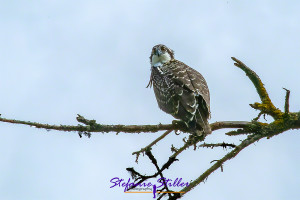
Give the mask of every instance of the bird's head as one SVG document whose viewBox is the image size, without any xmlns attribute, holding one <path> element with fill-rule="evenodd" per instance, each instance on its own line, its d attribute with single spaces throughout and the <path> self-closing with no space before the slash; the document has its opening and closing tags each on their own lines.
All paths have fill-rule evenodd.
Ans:
<svg viewBox="0 0 300 200">
<path fill-rule="evenodd" d="M 163 65 L 164 63 L 168 63 L 170 60 L 174 59 L 174 51 L 164 45 L 160 44 L 158 44 L 152 48 L 152 50 L 150 58 L 151 66 L 157 67 Z"/>
</svg>

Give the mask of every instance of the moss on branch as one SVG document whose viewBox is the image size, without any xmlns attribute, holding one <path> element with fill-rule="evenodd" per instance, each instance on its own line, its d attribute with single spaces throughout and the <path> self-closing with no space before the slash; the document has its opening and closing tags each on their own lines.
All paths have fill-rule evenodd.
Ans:
<svg viewBox="0 0 300 200">
<path fill-rule="evenodd" d="M 248 67 L 242 62 L 234 57 L 231 58 L 236 62 L 233 64 L 243 70 L 252 82 L 255 87 L 258 94 L 260 98 L 262 103 L 256 103 L 251 105 L 252 107 L 270 115 L 275 119 L 281 118 L 283 113 L 277 108 L 276 108 L 272 102 L 264 85 L 258 75 L 252 70 Z"/>
</svg>

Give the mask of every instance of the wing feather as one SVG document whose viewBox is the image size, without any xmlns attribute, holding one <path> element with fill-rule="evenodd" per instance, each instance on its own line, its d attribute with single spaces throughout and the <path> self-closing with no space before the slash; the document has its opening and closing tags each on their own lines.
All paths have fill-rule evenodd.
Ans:
<svg viewBox="0 0 300 200">
<path fill-rule="evenodd" d="M 190 108 L 196 102 L 202 106 L 201 110 L 206 113 L 202 113 L 208 118 L 210 115 L 210 96 L 208 87 L 206 82 L 203 76 L 197 71 L 183 63 L 177 60 L 172 60 L 169 64 L 164 66 L 163 70 L 166 75 L 173 80 L 175 84 L 187 90 L 181 97 L 180 101 L 186 109 L 190 112 L 194 112 L 196 111 Z"/>
</svg>

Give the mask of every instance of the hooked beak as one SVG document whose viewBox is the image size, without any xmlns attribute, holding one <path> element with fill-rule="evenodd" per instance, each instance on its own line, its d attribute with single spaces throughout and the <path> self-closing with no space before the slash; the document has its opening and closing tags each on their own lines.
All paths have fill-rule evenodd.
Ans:
<svg viewBox="0 0 300 200">
<path fill-rule="evenodd" d="M 159 56 L 163 53 L 162 52 L 160 49 L 156 49 L 155 52 L 156 55 Z"/>
</svg>

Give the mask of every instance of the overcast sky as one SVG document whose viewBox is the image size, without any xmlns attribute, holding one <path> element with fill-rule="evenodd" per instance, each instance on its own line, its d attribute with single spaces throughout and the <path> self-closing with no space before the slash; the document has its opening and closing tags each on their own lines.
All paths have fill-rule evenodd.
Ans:
<svg viewBox="0 0 300 200">
<path fill-rule="evenodd" d="M 284 87 L 291 90 L 290 107 L 291 111 L 299 111 L 300 105 L 299 68 L 300 56 L 300 3 L 296 1 L 222 1 L 218 0 L 202 1 L 157 0 L 95 1 L 90 0 L 80 1 L 61 0 L 44 1 L 8 1 L 0 0 L 0 86 L 1 98 L 0 111 L 2 117 L 53 124 L 65 124 L 76 125 L 76 113 L 104 124 L 147 124 L 170 123 L 173 118 L 159 110 L 152 89 L 146 89 L 150 75 L 149 55 L 153 46 L 160 43 L 167 45 L 175 51 L 175 57 L 202 73 L 208 83 L 211 94 L 211 122 L 222 120 L 250 120 L 257 116 L 258 112 L 250 108 L 249 104 L 260 100 L 252 84 L 242 71 L 234 66 L 230 57 L 235 56 L 257 72 L 265 84 L 275 105 L 282 109 L 284 104 Z M 139 164 L 134 163 L 135 157 L 131 153 L 145 146 L 161 134 L 97 134 L 93 134 L 91 138 L 79 138 L 77 134 L 42 130 L 24 126 L 0 123 L 0 199 L 11 200 L 55 199 L 60 200 L 73 199 L 128 199 L 132 200 L 153 199 L 151 194 L 124 194 L 122 188 L 110 188 L 112 177 L 129 178 L 126 167 L 134 167 L 142 173 L 150 173 L 154 171 L 154 167 L 147 158 L 141 157 Z M 210 176 L 205 184 L 201 183 L 198 187 L 186 195 L 184 199 L 212 199 L 251 200 L 255 199 L 290 200 L 300 199 L 299 191 L 300 177 L 299 143 L 300 139 L 299 130 L 293 130 L 269 139 L 264 139 L 242 151 L 235 159 L 226 162 L 223 173 L 218 170 Z M 171 178 L 181 177 L 187 181 L 195 179 L 211 165 L 210 161 L 219 159 L 228 152 L 221 149 L 200 149 L 196 151 L 189 149 L 178 157 L 180 161 L 175 163 L 164 175 Z M 172 134 L 153 148 L 160 165 L 166 161 L 171 154 L 170 149 L 172 144 L 176 147 L 182 146 L 184 134 L 179 136 Z M 227 130 L 220 130 L 207 137 L 207 142 L 237 142 L 245 137 L 232 138 L 224 135 Z"/>
</svg>

